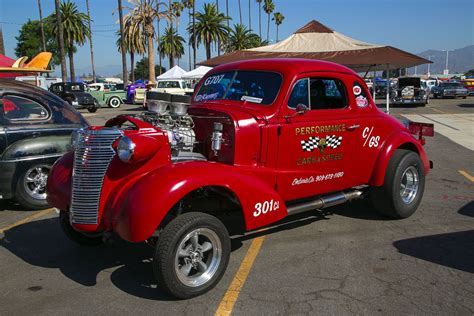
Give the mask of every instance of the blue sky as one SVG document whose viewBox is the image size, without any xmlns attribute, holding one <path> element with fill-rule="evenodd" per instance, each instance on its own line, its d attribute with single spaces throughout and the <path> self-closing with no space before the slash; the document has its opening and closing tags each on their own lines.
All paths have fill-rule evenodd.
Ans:
<svg viewBox="0 0 474 316">
<path fill-rule="evenodd" d="M 276 10 L 284 14 L 285 19 L 280 28 L 280 39 L 285 38 L 310 20 L 314 19 L 341 33 L 363 41 L 394 46 L 413 53 L 418 53 L 428 49 L 455 49 L 474 44 L 474 0 L 469 0 L 275 0 Z M 115 44 L 115 32 L 118 28 L 117 0 L 90 0 L 96 67 L 120 65 L 121 60 Z M 37 0 L 0 0 L 0 25 L 3 30 L 7 56 L 14 57 L 15 38 L 22 24 L 29 19 L 39 19 Z M 89 44 L 78 49 L 75 60 L 77 69 L 89 69 L 90 65 Z M 229 13 L 235 23 L 239 23 L 238 0 L 229 0 Z M 250 0 L 252 5 L 252 27 L 258 34 L 258 8 L 254 0 Z M 54 9 L 54 0 L 42 0 L 43 16 L 51 14 Z M 249 16 L 248 10 L 249 0 L 241 0 L 243 20 L 247 25 Z M 266 26 L 267 18 L 262 9 L 262 35 L 266 38 Z M 184 36 L 187 15 L 183 14 L 180 24 L 180 33 Z M 85 0 L 74 1 L 81 11 L 86 11 Z M 275 41 L 275 25 L 270 21 L 270 39 Z M 205 2 L 215 2 L 215 0 L 197 0 L 196 9 L 200 10 Z M 180 63 L 181 67 L 188 69 L 188 58 L 185 54 Z M 198 60 L 206 59 L 202 46 L 198 53 Z M 220 9 L 225 11 L 225 0 L 219 0 Z M 123 6 L 129 6 L 127 0 L 123 0 Z"/>
</svg>

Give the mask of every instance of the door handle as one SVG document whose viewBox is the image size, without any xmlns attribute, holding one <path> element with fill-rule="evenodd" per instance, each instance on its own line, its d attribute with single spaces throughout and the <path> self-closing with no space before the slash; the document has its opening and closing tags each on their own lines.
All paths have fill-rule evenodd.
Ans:
<svg viewBox="0 0 474 316">
<path fill-rule="evenodd" d="M 361 126 L 358 124 L 354 124 L 345 128 L 347 129 L 345 130 L 349 131 L 353 131 Z"/>
</svg>

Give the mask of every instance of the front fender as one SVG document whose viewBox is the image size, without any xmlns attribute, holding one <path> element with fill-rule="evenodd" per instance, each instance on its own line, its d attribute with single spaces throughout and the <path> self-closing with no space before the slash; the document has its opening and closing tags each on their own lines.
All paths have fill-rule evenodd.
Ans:
<svg viewBox="0 0 474 316">
<path fill-rule="evenodd" d="M 120 210 L 120 214 L 113 223 L 114 230 L 124 239 L 133 242 L 140 242 L 150 238 L 163 219 L 173 206 L 189 193 L 199 188 L 207 186 L 220 186 L 232 191 L 238 199 L 242 208 L 246 229 L 250 230 L 267 225 L 281 219 L 288 214 L 283 200 L 272 187 L 249 172 L 245 172 L 240 168 L 213 162 L 184 162 L 164 166 L 149 173 L 137 181 L 128 191 Z M 268 200 L 267 207 L 271 203 L 276 210 L 268 211 L 257 216 L 253 216 L 257 203 L 263 203 Z"/>
<path fill-rule="evenodd" d="M 371 178 L 369 182 L 369 186 L 381 186 L 383 185 L 387 167 L 392 156 L 395 151 L 401 147 L 406 149 L 408 148 L 416 150 L 420 157 L 423 163 L 424 167 L 425 175 L 430 171 L 429 162 L 423 147 L 421 145 L 413 136 L 408 133 L 404 131 L 399 131 L 390 135 L 384 143 L 383 147 L 379 154 L 373 170 Z"/>
<path fill-rule="evenodd" d="M 1 158 L 3 160 L 13 160 L 31 158 L 39 158 L 46 156 L 56 155 L 58 157 L 68 151 L 68 147 L 70 140 L 70 135 L 63 135 L 61 136 L 43 136 L 19 140 L 10 145 L 4 152 Z"/>
</svg>

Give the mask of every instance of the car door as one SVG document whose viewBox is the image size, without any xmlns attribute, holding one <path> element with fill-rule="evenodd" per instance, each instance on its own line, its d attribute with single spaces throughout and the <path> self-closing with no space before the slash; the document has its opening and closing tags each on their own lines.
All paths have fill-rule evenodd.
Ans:
<svg viewBox="0 0 474 316">
<path fill-rule="evenodd" d="M 280 130 L 277 169 L 277 189 L 286 201 L 345 189 L 356 185 L 354 158 L 357 154 L 354 147 L 355 135 L 360 126 L 354 116 L 353 104 L 349 100 L 349 92 L 344 74 L 319 72 L 312 74 L 305 74 L 297 77 L 287 99 L 280 112 Z M 296 107 L 302 104 L 309 109 L 303 114 L 296 113 Z"/>
</svg>

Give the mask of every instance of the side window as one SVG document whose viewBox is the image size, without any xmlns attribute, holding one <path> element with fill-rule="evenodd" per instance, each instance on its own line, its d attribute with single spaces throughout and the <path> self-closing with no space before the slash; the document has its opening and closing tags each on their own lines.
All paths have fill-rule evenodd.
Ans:
<svg viewBox="0 0 474 316">
<path fill-rule="evenodd" d="M 11 95 L 7 95 L 2 98 L 0 102 L 3 105 L 2 108 L 4 118 L 10 121 L 44 120 L 48 118 L 48 112 L 43 106 L 36 102 L 32 100 L 25 98 Z"/>
<path fill-rule="evenodd" d="M 179 83 L 177 81 L 174 81 L 170 82 L 171 89 L 172 88 L 179 88 Z"/>
<path fill-rule="evenodd" d="M 287 105 L 291 108 L 296 108 L 296 105 L 303 104 L 307 106 L 310 110 L 331 109 L 341 109 L 347 107 L 348 104 L 347 99 L 347 95 L 342 81 L 336 79 L 322 78 L 306 78 L 298 81 L 294 86 Z"/>
<path fill-rule="evenodd" d="M 289 107 L 295 109 L 298 104 L 301 104 L 306 105 L 309 109 L 308 87 L 308 78 L 304 78 L 306 79 L 300 79 L 294 86 L 289 99 L 288 104 Z"/>
<path fill-rule="evenodd" d="M 362 86 L 359 82 L 355 81 L 353 85 L 353 92 L 357 107 L 362 108 L 364 108 L 368 106 L 369 104 L 369 100 L 365 90 L 364 90 Z"/>
</svg>

